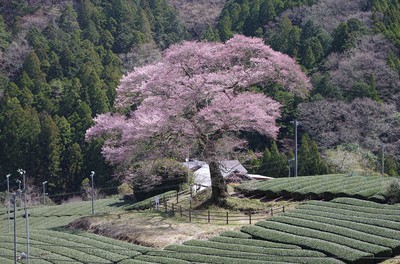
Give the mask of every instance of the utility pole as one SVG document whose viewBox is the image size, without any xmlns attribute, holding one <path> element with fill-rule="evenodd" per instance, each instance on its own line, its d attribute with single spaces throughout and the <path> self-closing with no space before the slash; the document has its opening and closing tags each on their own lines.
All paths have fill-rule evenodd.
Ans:
<svg viewBox="0 0 400 264">
<path fill-rule="evenodd" d="M 92 210 L 92 215 L 94 215 L 94 184 L 93 177 L 95 173 L 94 171 L 91 171 L 91 176 L 90 174 L 91 180 L 91 198 L 92 202 L 91 200 Z"/>
<path fill-rule="evenodd" d="M 384 175 L 384 161 L 385 149 L 385 145 L 383 144 L 381 145 L 382 151 L 382 155 L 381 159 L 382 158 L 381 162 L 382 166 L 381 171 L 382 175 Z"/>
<path fill-rule="evenodd" d="M 22 207 L 22 203 L 21 190 L 21 182 L 18 178 L 16 181 L 18 183 L 19 197 L 20 206 L 18 207 Z"/>
<path fill-rule="evenodd" d="M 46 194 L 45 190 L 47 182 L 48 181 L 44 181 L 43 184 L 43 205 L 45 205 L 45 198 Z"/>
<path fill-rule="evenodd" d="M 22 169 L 18 169 L 17 171 L 22 175 L 23 179 L 23 184 L 24 202 L 25 219 L 26 225 L 26 237 L 27 251 L 26 256 L 27 264 L 30 264 L 30 247 L 29 228 L 29 215 L 27 205 L 27 196 L 26 175 L 26 171 Z"/>
<path fill-rule="evenodd" d="M 12 194 L 13 198 L 14 220 L 14 238 L 14 264 L 17 264 L 17 231 L 16 214 L 16 194 L 14 193 Z"/>
<path fill-rule="evenodd" d="M 9 177 L 11 176 L 9 173 L 7 176 L 6 174 L 7 180 L 7 207 L 8 223 L 8 233 L 10 233 L 10 192 L 9 181 Z"/>
<path fill-rule="evenodd" d="M 290 122 L 294 125 L 295 141 L 295 159 L 294 176 L 297 177 L 298 175 L 298 143 L 297 130 L 299 123 L 296 119 L 293 121 Z"/>
</svg>

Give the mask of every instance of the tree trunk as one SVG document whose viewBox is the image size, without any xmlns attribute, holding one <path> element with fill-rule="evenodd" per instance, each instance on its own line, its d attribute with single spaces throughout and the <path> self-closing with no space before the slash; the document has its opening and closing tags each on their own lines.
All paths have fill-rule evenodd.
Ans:
<svg viewBox="0 0 400 264">
<path fill-rule="evenodd" d="M 216 161 L 210 161 L 209 164 L 210 173 L 212 189 L 212 194 L 211 199 L 214 203 L 221 204 L 228 195 L 226 183 L 222 175 L 219 167 L 219 163 Z"/>
</svg>

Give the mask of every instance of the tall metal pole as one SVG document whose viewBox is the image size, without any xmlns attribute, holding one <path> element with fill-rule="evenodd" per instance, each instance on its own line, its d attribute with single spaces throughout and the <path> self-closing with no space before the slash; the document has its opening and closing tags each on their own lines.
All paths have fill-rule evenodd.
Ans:
<svg viewBox="0 0 400 264">
<path fill-rule="evenodd" d="M 92 214 L 94 214 L 94 184 L 93 177 L 95 173 L 94 171 L 91 171 L 91 176 L 90 174 L 91 180 L 91 197 L 92 203 L 91 201 L 92 207 Z"/>
<path fill-rule="evenodd" d="M 13 206 L 14 214 L 13 212 L 14 218 L 14 250 L 14 264 L 17 264 L 17 232 L 16 215 L 16 194 L 14 193 L 12 194 L 13 198 Z"/>
<path fill-rule="evenodd" d="M 385 149 L 384 151 L 385 146 L 383 143 L 381 147 L 382 147 L 382 155 L 381 159 L 382 158 L 381 162 L 382 166 L 381 171 L 382 175 L 384 175 L 384 161 Z"/>
<path fill-rule="evenodd" d="M 5 177 L 7 177 L 7 207 L 8 223 L 8 233 L 10 233 L 10 224 L 11 226 L 10 221 L 10 191 L 9 182 L 9 178 L 11 175 L 9 174 Z"/>
<path fill-rule="evenodd" d="M 294 120 L 295 134 L 295 163 L 294 176 L 297 177 L 298 175 L 298 142 L 297 133 L 298 121 L 296 120 Z"/>
<path fill-rule="evenodd" d="M 19 197 L 20 207 L 22 207 L 22 203 L 21 188 L 21 182 L 18 178 L 16 181 L 18 183 Z"/>
<path fill-rule="evenodd" d="M 27 251 L 26 256 L 27 264 L 30 264 L 30 247 L 29 228 L 29 215 L 27 205 L 27 198 L 26 193 L 27 195 L 26 176 L 26 171 L 22 169 L 18 169 L 18 171 L 23 177 L 23 184 L 24 202 L 25 217 L 26 227 L 26 239 Z"/>
<path fill-rule="evenodd" d="M 45 186 L 47 182 L 46 180 L 44 183 L 43 181 L 43 205 L 45 205 L 45 198 L 46 194 L 45 190 Z"/>
</svg>

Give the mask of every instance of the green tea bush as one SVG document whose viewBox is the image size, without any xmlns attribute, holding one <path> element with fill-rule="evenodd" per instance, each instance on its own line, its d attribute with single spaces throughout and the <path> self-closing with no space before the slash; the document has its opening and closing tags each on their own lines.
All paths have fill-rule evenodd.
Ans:
<svg viewBox="0 0 400 264">
<path fill-rule="evenodd" d="M 156 256 L 142 255 L 137 257 L 136 256 L 135 260 L 139 260 L 146 261 L 150 263 L 154 263 L 169 264 L 190 264 L 191 262 L 183 260 L 171 258 Z"/>
<path fill-rule="evenodd" d="M 364 176 L 336 175 L 320 175 L 318 176 L 306 176 L 274 179 L 269 181 L 245 183 L 236 187 L 236 190 L 247 195 L 263 195 L 267 197 L 274 197 L 283 196 L 287 198 L 293 198 L 299 200 L 306 198 L 323 199 L 332 199 L 336 197 L 355 197 L 365 199 L 373 198 L 379 201 L 381 197 L 374 196 L 383 192 L 385 183 L 392 179 L 386 177 Z"/>
<path fill-rule="evenodd" d="M 287 224 L 307 228 L 314 230 L 331 233 L 369 243 L 382 246 L 390 249 L 400 247 L 400 241 L 398 240 L 389 239 L 376 235 L 371 234 L 368 232 L 355 230 L 346 226 L 343 227 L 343 222 L 341 227 L 334 224 L 334 221 L 330 222 L 319 222 L 312 219 L 305 219 L 300 216 L 292 217 L 289 213 L 284 215 L 280 215 L 269 220 Z"/>
<path fill-rule="evenodd" d="M 234 238 L 219 236 L 217 237 L 213 237 L 208 240 L 212 241 L 226 243 L 233 244 L 235 244 L 230 246 L 239 245 L 245 245 L 259 247 L 271 248 L 292 249 L 301 249 L 301 247 L 293 245 L 281 243 L 277 243 L 273 242 L 254 239 L 246 239 Z"/>
<path fill-rule="evenodd" d="M 220 236 L 234 238 L 248 239 L 252 237 L 251 236 L 245 233 L 237 231 L 225 231 L 221 233 L 220 232 Z"/>
<path fill-rule="evenodd" d="M 368 260 L 368 258 L 372 258 L 373 254 L 362 251 L 343 245 L 321 239 L 298 235 L 278 230 L 268 229 L 258 226 L 245 226 L 241 228 L 241 231 L 249 234 L 253 236 L 254 238 L 283 243 L 293 244 L 304 248 L 315 250 L 322 252 L 330 256 L 334 256 L 343 261 L 347 263 L 360 263 L 364 264 L 375 263 L 371 260 Z"/>
<path fill-rule="evenodd" d="M 400 224 L 396 222 L 380 219 L 375 219 L 364 213 L 356 213 L 352 215 L 343 213 L 343 210 L 329 210 L 323 211 L 317 206 L 308 206 L 306 207 L 302 207 L 293 212 L 288 212 L 285 214 L 291 215 L 294 213 L 298 214 L 307 215 L 310 217 L 316 217 L 315 218 L 320 216 L 325 217 L 329 219 L 345 220 L 352 223 L 359 224 L 364 224 L 368 226 L 373 226 L 378 227 L 384 230 L 389 230 L 393 236 L 387 236 L 390 238 L 396 238 L 400 237 Z"/>
<path fill-rule="evenodd" d="M 258 226 L 269 229 L 285 232 L 296 235 L 304 237 L 316 238 L 345 246 L 365 252 L 371 253 L 377 256 L 387 257 L 391 255 L 391 251 L 389 248 L 365 242 L 360 241 L 353 239 L 341 236 L 327 232 L 318 231 L 303 227 L 286 224 L 273 221 L 262 221 L 255 224 Z"/>
<path fill-rule="evenodd" d="M 255 260 L 240 258 L 233 258 L 200 254 L 190 253 L 192 254 L 178 252 L 168 251 L 157 251 L 155 252 L 150 252 L 149 255 L 156 256 L 167 257 L 169 258 L 185 260 L 191 262 L 197 263 L 224 264 L 283 264 L 282 262 L 279 262 Z M 289 264 L 291 263 L 284 263 Z"/>
<path fill-rule="evenodd" d="M 381 227 L 371 224 L 367 224 L 345 220 L 335 219 L 331 217 L 322 215 L 318 215 L 318 213 L 305 212 L 300 210 L 295 211 L 286 213 L 285 216 L 289 216 L 295 218 L 303 219 L 312 221 L 313 223 L 317 222 L 323 224 L 327 223 L 335 228 L 344 227 L 346 232 L 349 231 L 349 235 L 353 234 L 354 230 L 361 232 L 367 239 L 360 239 L 366 242 L 368 240 L 376 244 L 379 242 L 380 245 L 385 246 L 392 248 L 394 253 L 400 252 L 400 241 L 396 239 L 400 238 L 400 232 L 395 230 Z M 343 231 L 339 229 L 339 232 L 334 232 L 337 234 L 341 234 Z M 331 232 L 335 231 L 332 227 Z"/>
<path fill-rule="evenodd" d="M 351 211 L 368 213 L 373 214 L 379 215 L 396 216 L 400 216 L 400 212 L 397 208 L 389 209 L 368 207 L 352 205 L 344 204 L 342 203 L 328 202 L 310 201 L 309 204 L 317 205 L 321 205 L 325 207 L 342 209 Z"/>
<path fill-rule="evenodd" d="M 322 253 L 314 251 L 298 249 L 292 249 L 290 250 L 278 248 L 269 248 L 253 246 L 246 245 L 242 245 L 238 247 L 239 251 L 243 253 L 248 253 L 246 252 L 253 253 L 264 254 L 278 256 L 291 256 L 320 257 L 324 257 L 326 256 Z M 195 240 L 190 240 L 182 244 L 184 245 L 202 247 L 211 248 L 213 249 L 232 250 L 233 246 L 229 243 L 217 242 L 213 241 Z"/>
</svg>

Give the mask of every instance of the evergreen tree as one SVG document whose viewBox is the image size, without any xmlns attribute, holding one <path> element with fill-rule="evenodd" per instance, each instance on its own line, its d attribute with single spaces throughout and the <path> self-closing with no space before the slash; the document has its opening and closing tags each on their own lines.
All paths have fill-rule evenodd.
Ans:
<svg viewBox="0 0 400 264">
<path fill-rule="evenodd" d="M 206 40 L 211 42 L 215 42 L 219 41 L 219 37 L 217 32 L 214 31 L 213 27 L 209 24 L 202 33 L 201 40 Z"/>
<path fill-rule="evenodd" d="M 0 14 L 0 50 L 3 49 L 7 48 L 8 45 L 10 41 L 11 35 L 7 30 L 7 29 L 6 25 L 2 16 Z"/>
<path fill-rule="evenodd" d="M 311 171 L 310 170 L 310 166 L 312 163 L 312 157 L 310 147 L 310 138 L 307 133 L 302 136 L 301 144 L 298 155 L 298 175 L 301 176 L 306 176 L 310 175 Z"/>
<path fill-rule="evenodd" d="M 259 23 L 263 26 L 266 22 L 271 21 L 276 17 L 276 13 L 274 4 L 274 0 L 263 0 L 260 7 Z"/>
<path fill-rule="evenodd" d="M 282 17 L 279 23 L 279 29 L 274 33 L 273 33 L 268 42 L 274 50 L 276 50 L 280 51 L 284 53 L 288 53 L 290 45 L 289 44 L 290 35 L 292 31 L 292 23 L 290 19 L 286 16 L 285 16 L 283 17 Z"/>
<path fill-rule="evenodd" d="M 233 34 L 231 30 L 232 25 L 231 22 L 229 15 L 225 15 L 219 22 L 217 26 L 218 31 L 221 41 L 225 41 L 229 39 L 233 36 Z"/>
<path fill-rule="evenodd" d="M 23 69 L 31 80 L 33 80 L 35 84 L 35 86 L 34 90 L 36 90 L 36 92 L 40 90 L 38 86 L 40 86 L 41 83 L 45 83 L 46 81 L 46 77 L 44 73 L 42 72 L 41 68 L 41 64 L 39 59 L 36 53 L 35 52 L 31 52 L 26 59 L 24 64 Z"/>
<path fill-rule="evenodd" d="M 287 175 L 287 158 L 285 154 L 279 152 L 277 145 L 275 141 L 273 141 L 271 145 L 270 149 L 266 148 L 260 161 L 260 165 L 258 171 L 259 174 L 272 177 L 286 177 Z"/>
<path fill-rule="evenodd" d="M 265 150 L 262 157 L 260 161 L 260 166 L 258 170 L 258 173 L 262 175 L 269 176 L 269 168 L 270 166 L 269 161 L 271 157 L 271 153 L 268 148 L 265 148 Z"/>
<path fill-rule="evenodd" d="M 248 18 L 250 14 L 250 5 L 248 0 L 244 0 L 241 6 L 241 9 L 239 15 L 238 21 L 235 26 L 234 30 L 237 32 L 243 32 L 244 24 L 245 22 Z M 226 15 L 228 15 L 227 13 Z"/>
<path fill-rule="evenodd" d="M 257 30 L 260 26 L 259 22 L 260 20 L 259 13 L 260 15 L 260 0 L 253 0 L 250 10 L 250 11 L 249 15 L 245 21 L 244 25 L 243 30 L 244 35 L 249 36 L 254 36 Z"/>
<path fill-rule="evenodd" d="M 60 181 L 61 181 L 61 157 L 62 147 L 61 142 L 60 133 L 57 126 L 54 122 L 51 116 L 48 113 L 44 112 L 40 115 L 41 131 L 39 135 L 40 153 L 41 166 L 40 167 L 42 170 L 40 174 L 42 180 L 46 179 L 51 176 L 51 182 L 55 184 L 63 186 Z"/>
<path fill-rule="evenodd" d="M 302 60 L 302 65 L 304 65 L 307 69 L 311 69 L 314 66 L 315 62 L 315 57 L 311 46 L 309 45 L 308 45 L 303 55 Z"/>
<path fill-rule="evenodd" d="M 67 5 L 67 6 L 63 11 L 60 17 L 60 21 L 59 22 L 60 28 L 64 30 L 65 32 L 70 33 L 80 29 L 78 19 L 78 15 L 71 5 Z"/>
<path fill-rule="evenodd" d="M 298 162 L 298 174 L 303 176 L 316 175 L 326 174 L 328 172 L 326 164 L 323 161 L 321 157 L 319 152 L 317 143 L 311 140 L 308 134 L 304 134 L 302 137 L 301 145 L 299 149 Z"/>
<path fill-rule="evenodd" d="M 37 155 L 38 140 L 37 142 L 40 126 L 38 116 L 35 110 L 29 107 L 25 108 L 22 108 L 18 99 L 14 97 L 10 98 L 2 97 L 0 105 L 0 126 L 3 130 L 0 134 L 0 145 L 2 146 L 0 149 L 0 167 L 4 173 L 14 173 L 19 168 L 24 168 L 34 173 L 37 171 L 36 159 L 31 159 Z"/>
</svg>

